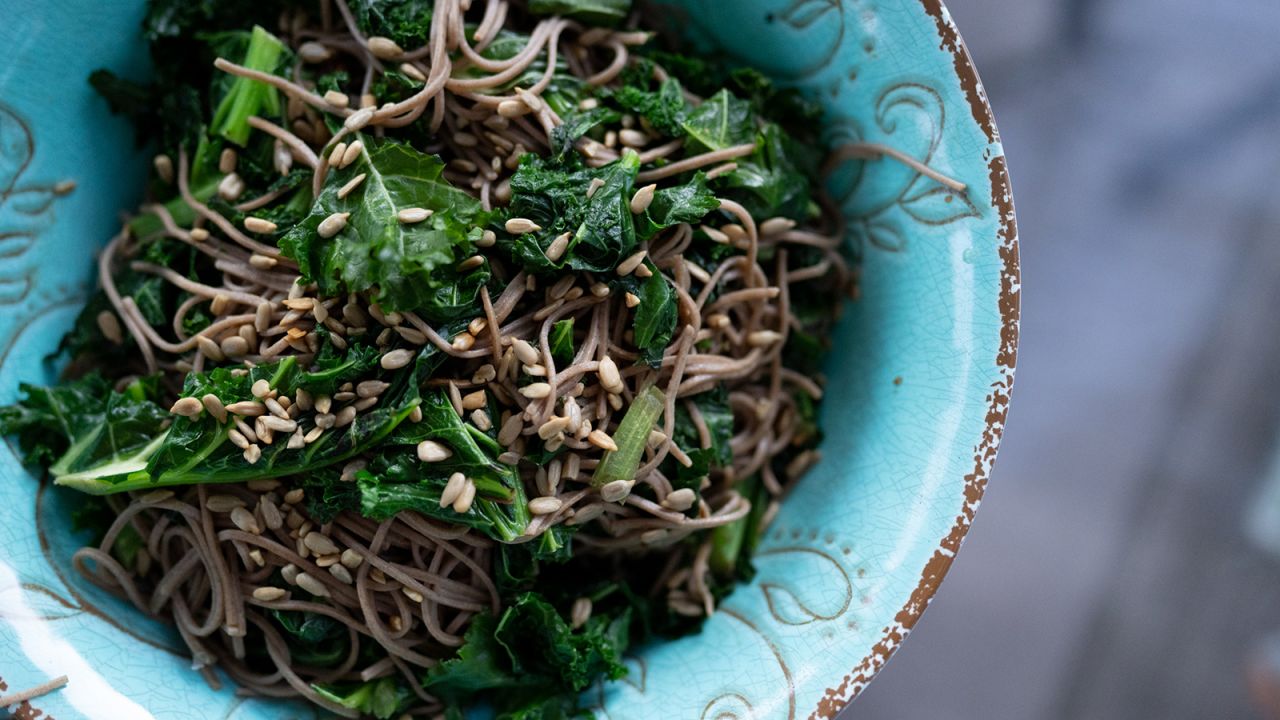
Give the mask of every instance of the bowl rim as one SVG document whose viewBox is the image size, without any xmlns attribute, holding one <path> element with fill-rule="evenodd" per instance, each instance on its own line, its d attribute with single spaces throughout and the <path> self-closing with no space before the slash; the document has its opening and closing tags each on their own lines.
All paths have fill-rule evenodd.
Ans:
<svg viewBox="0 0 1280 720">
<path fill-rule="evenodd" d="M 973 448 L 974 468 L 964 479 L 963 501 L 953 524 L 924 567 L 916 587 L 866 657 L 837 684 L 829 687 L 809 715 L 810 720 L 834 720 L 866 687 L 883 668 L 919 620 L 940 587 L 968 533 L 984 494 L 1004 431 L 1015 373 L 1019 336 L 1021 283 L 1018 234 L 1011 184 L 1003 151 L 988 159 L 991 197 L 999 218 L 997 234 L 1001 264 L 998 306 L 1001 320 L 999 349 L 995 361 L 1001 377 L 988 394 L 985 428 Z M 983 83 L 956 25 L 943 0 L 918 0 L 924 12 L 934 20 L 940 47 L 952 56 L 954 69 L 974 119 L 990 143 L 1000 143 L 1000 137 Z"/>
</svg>

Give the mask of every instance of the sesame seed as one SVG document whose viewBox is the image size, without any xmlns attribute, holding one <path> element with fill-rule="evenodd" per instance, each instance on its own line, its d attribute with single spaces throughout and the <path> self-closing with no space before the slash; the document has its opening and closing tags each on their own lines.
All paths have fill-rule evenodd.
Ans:
<svg viewBox="0 0 1280 720">
<path fill-rule="evenodd" d="M 373 117 L 374 109 L 369 107 L 365 107 L 348 116 L 344 121 L 344 127 L 349 130 L 354 131 L 358 131 L 365 127 Z M 351 150 L 349 146 L 348 152 Z"/>
<path fill-rule="evenodd" d="M 613 438 L 603 431 L 599 429 L 595 429 L 588 434 L 587 439 L 590 443 L 598 447 L 607 451 L 617 451 L 618 447 Z"/>
<path fill-rule="evenodd" d="M 298 572 L 295 579 L 296 584 L 304 590 L 313 595 L 319 597 L 328 597 L 330 593 L 323 583 L 305 572 Z"/>
<path fill-rule="evenodd" d="M 628 275 L 635 271 L 643 262 L 647 256 L 647 251 L 641 250 L 629 256 L 625 259 L 617 266 L 616 271 L 617 275 L 622 276 Z"/>
<path fill-rule="evenodd" d="M 528 113 L 531 109 L 522 102 L 517 100 L 508 100 L 500 102 L 497 109 L 498 114 L 503 117 L 510 118 L 519 117 Z"/>
<path fill-rule="evenodd" d="M 783 338 L 782 334 L 772 330 L 761 330 L 749 333 L 747 337 L 747 344 L 753 347 L 766 347 L 777 343 Z"/>
<path fill-rule="evenodd" d="M 673 491 L 662 502 L 663 506 L 679 512 L 683 512 L 687 510 L 692 506 L 696 499 L 696 494 L 694 490 L 690 488 L 684 488 Z"/>
<path fill-rule="evenodd" d="M 570 240 L 573 234 L 569 232 L 565 232 L 557 237 L 550 243 L 545 252 L 547 259 L 553 262 L 558 262 L 566 251 Z"/>
<path fill-rule="evenodd" d="M 458 499 L 468 482 L 467 478 L 460 472 L 454 472 L 450 476 L 448 481 L 440 496 L 440 507 L 447 507 L 452 505 Z"/>
<path fill-rule="evenodd" d="M 260 269 L 270 269 L 276 266 L 278 262 L 274 257 L 257 253 L 252 253 L 249 259 L 249 263 L 254 267 Z"/>
<path fill-rule="evenodd" d="M 625 303 L 628 308 L 634 308 L 640 304 L 640 298 L 631 292 L 627 292 L 625 296 Z"/>
<path fill-rule="evenodd" d="M 255 589 L 252 593 L 252 597 L 257 600 L 265 602 L 270 602 L 278 600 L 284 597 L 288 592 L 282 588 L 271 586 L 264 586 Z"/>
<path fill-rule="evenodd" d="M 360 185 L 366 178 L 367 173 L 360 173 L 351 179 L 338 190 L 337 195 L 338 199 L 344 199 Z"/>
<path fill-rule="evenodd" d="M 330 167 L 340 167 L 347 148 L 347 143 L 343 142 L 339 142 L 332 150 L 329 156 L 328 163 Z"/>
<path fill-rule="evenodd" d="M 319 225 L 317 229 L 318 235 L 323 238 L 331 238 L 343 230 L 346 226 L 350 213 L 344 212 L 338 212 L 327 216 Z"/>
<path fill-rule="evenodd" d="M 520 394 L 531 399 L 539 399 L 544 398 L 550 395 L 551 389 L 549 384 L 540 382 L 527 385 L 519 389 Z"/>
<path fill-rule="evenodd" d="M 348 108 L 350 101 L 349 95 L 336 90 L 328 90 L 322 96 L 325 101 L 331 105 L 340 108 Z"/>
<path fill-rule="evenodd" d="M 260 534 L 261 531 L 256 520 L 255 516 L 244 507 L 236 507 L 230 511 L 230 518 L 234 525 L 241 530 L 255 535 Z"/>
<path fill-rule="evenodd" d="M 278 228 L 276 223 L 260 218 L 251 216 L 244 219 L 243 224 L 245 229 L 255 233 L 264 234 L 268 234 L 276 232 Z"/>
<path fill-rule="evenodd" d="M 483 266 L 485 263 L 485 258 L 480 255 L 472 255 L 457 265 L 457 271 L 464 272 Z"/>
<path fill-rule="evenodd" d="M 327 61 L 332 57 L 332 52 L 325 46 L 318 42 L 310 41 L 302 44 L 298 49 L 297 53 L 300 59 L 307 63 L 315 64 Z"/>
<path fill-rule="evenodd" d="M 387 60 L 393 59 L 405 53 L 399 45 L 389 38 L 380 36 L 374 36 L 367 39 L 366 44 L 370 52 L 376 57 L 380 59 Z"/>
<path fill-rule="evenodd" d="M 455 512 L 462 514 L 468 513 L 473 503 L 477 490 L 475 484 L 468 479 L 457 498 L 452 505 Z"/>
<path fill-rule="evenodd" d="M 464 410 L 473 410 L 487 406 L 487 396 L 484 390 L 478 390 L 463 396 L 461 405 Z"/>
<path fill-rule="evenodd" d="M 540 231 L 542 228 L 531 220 L 524 218 L 511 218 L 505 222 L 505 228 L 508 233 L 519 235 Z"/>
<path fill-rule="evenodd" d="M 203 228 L 194 228 L 190 231 L 189 235 L 192 241 L 198 243 L 206 241 L 210 236 L 208 231 Z"/>
<path fill-rule="evenodd" d="M 625 499 L 629 495 L 635 481 L 627 480 L 617 480 L 606 484 L 600 489 L 601 498 L 607 502 L 619 502 Z"/>
<path fill-rule="evenodd" d="M 514 414 L 504 421 L 498 435 L 498 442 L 504 446 L 510 446 L 518 438 L 523 427 L 523 420 L 519 414 Z"/>
<path fill-rule="evenodd" d="M 364 143 L 360 140 L 356 140 L 346 147 L 341 160 L 341 167 L 345 168 L 353 163 L 360 156 L 364 149 Z"/>
<path fill-rule="evenodd" d="M 176 401 L 170 409 L 171 413 L 191 418 L 199 416 L 203 410 L 203 406 L 200 400 L 192 397 L 183 397 Z"/>
<path fill-rule="evenodd" d="M 560 510 L 564 503 L 559 498 L 551 497 L 540 497 L 529 501 L 528 506 L 530 512 L 535 515 L 543 515 L 552 514 Z"/>
<path fill-rule="evenodd" d="M 235 172 L 238 164 L 238 156 L 235 150 L 229 147 L 223 149 L 219 156 L 218 168 L 221 173 L 227 174 Z"/>
<path fill-rule="evenodd" d="M 398 221 L 405 224 L 415 224 L 426 220 L 433 214 L 433 210 L 416 207 L 401 209 L 397 214 Z"/>
<path fill-rule="evenodd" d="M 448 447 L 438 442 L 431 440 L 424 440 L 418 444 L 416 449 L 418 458 L 424 462 L 440 462 L 449 459 L 453 453 Z"/>
<path fill-rule="evenodd" d="M 261 450 L 259 446 L 255 444 L 251 444 L 243 451 L 243 458 L 251 465 L 256 463 L 261 457 Z"/>
<path fill-rule="evenodd" d="M 174 171 L 174 166 L 171 158 L 165 154 L 158 154 L 153 159 L 153 166 L 159 178 L 166 184 L 172 184 L 175 178 Z"/>
</svg>

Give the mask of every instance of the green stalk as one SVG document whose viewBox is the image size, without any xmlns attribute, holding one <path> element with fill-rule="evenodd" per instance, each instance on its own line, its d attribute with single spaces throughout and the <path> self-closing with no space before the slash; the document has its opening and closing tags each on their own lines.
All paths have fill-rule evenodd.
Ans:
<svg viewBox="0 0 1280 720">
<path fill-rule="evenodd" d="M 240 146 L 244 146 L 248 140 L 251 129 L 248 123 L 248 118 L 263 112 L 272 116 L 280 112 L 279 99 L 275 88 L 251 79 L 241 77 L 235 80 L 226 96 L 215 111 L 211 125 L 212 134 L 221 136 Z M 284 51 L 284 45 L 274 36 L 259 26 L 254 26 L 245 56 L 241 64 L 250 69 L 273 74 Z"/>
<path fill-rule="evenodd" d="M 617 446 L 618 450 L 607 452 L 595 471 L 591 484 L 598 488 L 616 480 L 633 480 L 650 433 L 654 428 L 666 404 L 665 394 L 655 386 L 649 386 L 636 396 L 612 438 Z"/>
</svg>

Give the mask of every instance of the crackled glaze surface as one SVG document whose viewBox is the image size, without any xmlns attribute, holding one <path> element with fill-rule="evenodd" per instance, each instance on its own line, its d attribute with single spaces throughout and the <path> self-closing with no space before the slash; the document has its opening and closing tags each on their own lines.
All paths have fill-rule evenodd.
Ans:
<svg viewBox="0 0 1280 720">
<path fill-rule="evenodd" d="M 969 184 L 965 194 L 954 193 L 894 162 L 847 161 L 833 171 L 830 186 L 849 220 L 850 238 L 862 263 L 861 300 L 847 308 L 828 367 L 824 459 L 789 497 L 761 546 L 756 580 L 736 591 L 700 635 L 637 652 L 628 678 L 588 693 L 602 720 L 832 718 L 867 684 L 914 625 L 954 558 L 981 498 L 1003 428 L 1016 356 L 1019 281 L 1013 210 L 1003 153 L 982 89 L 945 10 L 937 0 L 686 0 L 672 4 L 668 17 L 820 100 L 829 110 L 825 135 L 834 144 L 857 139 L 888 143 Z M 21 10 L 28 23 L 0 27 L 0 162 L 0 403 L 12 400 L 20 380 L 48 380 L 51 370 L 44 361 L 71 320 L 90 278 L 90 255 L 111 232 L 115 214 L 135 201 L 146 160 L 131 150 L 129 128 L 110 118 L 83 79 L 99 65 L 139 74 L 141 48 L 133 41 L 142 2 L 96 3 L 65 0 Z M 68 687 L 33 704 L 55 718 L 269 718 L 313 716 L 301 706 L 237 699 L 229 687 L 211 691 L 189 667 L 167 629 L 79 580 L 67 560 L 78 542 L 65 523 L 69 498 L 59 490 L 40 489 L 8 448 L 0 448 L 0 688 L 23 688 L 63 673 L 71 677 Z M 55 69 L 42 61 L 50 52 L 72 61 Z M 79 183 L 72 193 L 54 192 L 65 179 Z M 0 0 L 0 9 L 18 9 L 17 0 Z"/>
</svg>

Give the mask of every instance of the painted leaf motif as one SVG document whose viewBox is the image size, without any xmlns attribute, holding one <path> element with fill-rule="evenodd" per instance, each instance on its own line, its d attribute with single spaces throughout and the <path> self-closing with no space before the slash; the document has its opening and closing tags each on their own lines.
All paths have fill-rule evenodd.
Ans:
<svg viewBox="0 0 1280 720">
<path fill-rule="evenodd" d="M 18 277 L 0 276 L 0 305 L 11 304 L 21 301 L 31 289 L 32 280 L 29 276 L 24 275 Z"/>
<path fill-rule="evenodd" d="M 964 194 L 940 185 L 936 185 L 914 196 L 905 198 L 899 203 L 904 211 L 920 222 L 931 225 L 940 225 L 950 223 L 965 217 L 977 217 L 979 213 L 976 207 Z"/>
<path fill-rule="evenodd" d="M 817 22 L 826 14 L 831 11 L 838 11 L 840 0 L 795 0 L 780 16 L 788 24 L 796 28 L 806 28 Z"/>
<path fill-rule="evenodd" d="M 899 229 L 887 223 L 879 222 L 866 224 L 866 234 L 870 244 L 880 249 L 892 252 L 899 252 L 904 250 L 907 242 L 905 237 Z"/>
<path fill-rule="evenodd" d="M 848 574 L 839 562 L 823 551 L 804 546 L 762 551 L 757 557 L 760 587 L 772 616 L 780 623 L 796 626 L 839 617 L 847 610 L 852 599 L 853 589 Z"/>
<path fill-rule="evenodd" d="M 0 259 L 16 257 L 24 253 L 35 243 L 35 233 L 23 230 L 6 230 L 0 229 Z"/>
<path fill-rule="evenodd" d="M 19 177 L 26 168 L 32 157 L 32 137 L 27 125 L 11 110 L 0 104 L 0 202 L 7 196 Z"/>
</svg>

